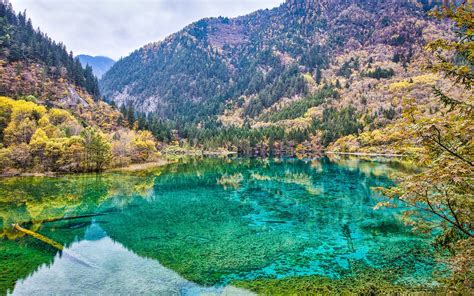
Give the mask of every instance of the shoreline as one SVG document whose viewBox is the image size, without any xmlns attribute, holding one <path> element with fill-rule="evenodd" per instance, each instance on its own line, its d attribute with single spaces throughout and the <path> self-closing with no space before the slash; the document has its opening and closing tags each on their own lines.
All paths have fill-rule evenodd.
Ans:
<svg viewBox="0 0 474 296">
<path fill-rule="evenodd" d="M 407 156 L 402 154 L 384 153 L 374 153 L 354 152 L 342 152 L 328 151 L 323 152 L 326 154 L 341 155 L 347 155 L 360 156 L 364 156 L 379 157 L 377 156 L 384 157 L 405 157 Z"/>
<path fill-rule="evenodd" d="M 112 168 L 107 169 L 98 173 L 129 172 L 134 172 L 146 170 L 166 165 L 174 162 L 165 158 L 161 158 L 154 161 L 141 163 L 131 164 L 127 166 Z M 0 179 L 4 178 L 19 177 L 54 177 L 72 175 L 93 173 L 95 172 L 82 172 L 78 173 L 72 172 L 68 173 L 58 172 L 23 172 L 25 173 L 13 174 L 0 174 Z M 374 157 L 387 157 L 391 158 L 404 157 L 407 155 L 387 153 L 388 154 L 380 153 L 348 152 L 325 151 L 324 154 L 333 155 L 363 156 Z M 238 155 L 238 152 L 228 151 L 223 152 L 221 151 L 206 151 L 199 154 L 195 153 L 176 155 L 174 156 L 183 156 L 187 157 L 192 156 L 223 156 Z"/>
<path fill-rule="evenodd" d="M 146 170 L 166 165 L 173 163 L 173 161 L 164 157 L 156 160 L 142 163 L 138 163 L 132 164 L 126 166 L 109 168 L 103 171 L 99 172 L 27 172 L 8 174 L 0 174 L 0 179 L 4 178 L 25 177 L 54 177 L 83 174 L 100 173 L 127 172 L 134 172 Z M 173 157 L 188 157 L 211 156 L 223 156 L 236 155 L 238 152 L 228 151 L 201 151 L 198 153 L 186 151 L 188 152 L 181 154 L 169 154 L 166 156 Z"/>
<path fill-rule="evenodd" d="M 172 163 L 171 161 L 164 159 L 161 159 L 150 162 L 140 163 L 135 164 L 131 164 L 127 166 L 106 169 L 106 170 L 99 172 L 71 172 L 67 173 L 61 172 L 27 172 L 16 174 L 0 174 L 0 179 L 4 178 L 27 177 L 54 177 L 74 175 L 99 173 L 124 172 L 134 172 L 138 171 L 145 170 L 166 165 Z"/>
<path fill-rule="evenodd" d="M 104 173 L 111 172 L 133 172 L 145 170 L 149 169 L 166 165 L 171 163 L 171 161 L 164 159 L 160 159 L 150 162 L 132 164 L 122 167 L 112 168 L 105 170 Z"/>
</svg>

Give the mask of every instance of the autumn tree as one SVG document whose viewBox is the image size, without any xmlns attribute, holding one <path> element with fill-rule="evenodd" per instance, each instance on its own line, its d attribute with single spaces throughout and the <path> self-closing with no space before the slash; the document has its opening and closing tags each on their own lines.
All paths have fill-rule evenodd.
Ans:
<svg viewBox="0 0 474 296">
<path fill-rule="evenodd" d="M 138 131 L 138 132 L 133 142 L 134 147 L 135 149 L 134 160 L 143 162 L 144 161 L 148 160 L 151 156 L 157 152 L 156 147 L 155 140 L 151 132 L 147 131 Z"/>
<path fill-rule="evenodd" d="M 433 89 L 440 100 L 439 113 L 432 115 L 428 114 L 412 103 L 405 111 L 405 120 L 412 136 L 419 145 L 418 153 L 414 153 L 414 158 L 423 169 L 417 174 L 403 177 L 396 187 L 382 191 L 388 196 L 408 204 L 412 210 L 406 211 L 404 216 L 407 222 L 417 229 L 429 231 L 437 228 L 442 230 L 442 234 L 436 238 L 437 245 L 447 249 L 453 253 L 454 287 L 457 292 L 465 293 L 472 284 L 473 265 L 474 229 L 473 219 L 474 215 L 474 186 L 473 181 L 474 161 L 473 157 L 474 151 L 473 135 L 474 131 L 473 111 L 474 83 L 474 16 L 471 3 L 455 7 L 446 7 L 433 13 L 440 19 L 447 19 L 454 23 L 456 40 L 439 39 L 430 43 L 427 48 L 434 59 L 427 69 L 452 81 L 452 85 Z"/>
<path fill-rule="evenodd" d="M 120 166 L 125 166 L 130 164 L 132 156 L 134 152 L 133 145 L 134 132 L 130 130 L 124 129 L 118 131 L 114 133 L 111 149 L 112 154 L 114 163 Z"/>
<path fill-rule="evenodd" d="M 99 130 L 95 128 L 91 127 L 86 127 L 81 134 L 86 153 L 85 161 L 86 167 L 93 171 L 102 171 L 106 166 L 109 162 L 111 157 L 111 146 L 105 135 Z"/>
</svg>

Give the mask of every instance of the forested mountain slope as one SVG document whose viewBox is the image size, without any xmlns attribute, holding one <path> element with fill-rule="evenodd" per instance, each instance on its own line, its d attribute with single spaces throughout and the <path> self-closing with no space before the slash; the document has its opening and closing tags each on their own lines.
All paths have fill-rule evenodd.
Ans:
<svg viewBox="0 0 474 296">
<path fill-rule="evenodd" d="M 65 46 L 52 40 L 43 32 L 34 29 L 31 20 L 27 19 L 25 13 L 16 14 L 9 2 L 5 0 L 0 0 L 0 174 L 12 175 L 22 173 L 99 171 L 111 166 L 126 165 L 131 162 L 146 161 L 156 153 L 156 142 L 149 132 L 130 130 L 126 121 L 118 110 L 102 101 L 97 80 L 90 66 L 83 68 L 79 60 L 73 58 L 72 52 L 68 53 Z"/>
<path fill-rule="evenodd" d="M 433 98 L 431 90 L 435 84 L 443 84 L 441 78 L 423 71 L 422 66 L 429 59 L 423 48 L 429 40 L 452 36 L 449 25 L 428 16 L 427 11 L 437 5 L 438 1 L 416 0 L 388 0 L 384 1 L 364 0 L 288 0 L 277 8 L 258 11 L 238 18 L 209 18 L 196 22 L 160 42 L 149 44 L 116 63 L 104 76 L 100 84 L 103 95 L 121 107 L 124 114 L 139 114 L 139 127 L 151 129 L 160 140 L 167 141 L 174 137 L 173 130 L 178 130 L 179 136 L 193 143 L 211 147 L 223 146 L 240 152 L 265 155 L 273 152 L 292 155 L 298 143 L 307 143 L 305 150 L 315 150 L 328 145 L 343 136 L 378 129 L 400 117 L 404 99 L 409 95 L 431 112 L 437 111 L 430 103 Z"/>
<path fill-rule="evenodd" d="M 23 13 L 16 14 L 9 2 L 2 0 L 0 4 L 0 41 L 1 45 L 0 56 L 0 95 L 12 97 L 18 99 L 22 98 L 36 101 L 41 104 L 62 108 L 67 108 L 87 122 L 94 123 L 93 117 L 100 117 L 99 124 L 106 128 L 107 123 L 102 121 L 110 121 L 102 115 L 113 111 L 100 100 L 101 96 L 96 78 L 93 74 L 91 66 L 83 68 L 79 60 L 73 58 L 72 52 L 68 53 L 65 46 L 61 43 L 57 43 L 42 32 L 33 28 L 32 21 Z M 116 122 L 119 115 L 116 111 L 109 124 Z"/>
<path fill-rule="evenodd" d="M 423 45 L 438 24 L 426 18 L 425 11 L 433 6 L 432 1 L 389 0 L 385 1 L 365 0 L 288 0 L 279 7 L 269 10 L 263 10 L 237 18 L 210 18 L 199 21 L 170 36 L 163 41 L 146 45 L 120 61 L 102 78 L 101 87 L 104 95 L 118 104 L 133 104 L 136 110 L 156 113 L 162 118 L 187 121 L 204 121 L 229 109 L 237 112 L 238 117 L 257 119 L 266 109 L 275 107 L 284 100 L 294 101 L 314 92 L 325 84 L 336 83 L 335 78 L 339 78 L 339 84 L 344 88 L 351 88 L 360 75 L 376 80 L 403 75 L 418 56 Z"/>
<path fill-rule="evenodd" d="M 15 64 L 17 68 L 27 68 L 36 64 L 41 64 L 43 73 L 47 77 L 55 79 L 63 79 L 78 86 L 83 88 L 97 99 L 100 97 L 97 80 L 92 74 L 92 69 L 89 67 L 83 68 L 78 60 L 73 59 L 72 53 L 68 53 L 65 46 L 61 43 L 57 43 L 39 30 L 34 30 L 31 20 L 26 17 L 25 13 L 16 14 L 7 0 L 0 1 L 0 42 L 1 48 L 0 57 L 2 60 L 3 71 L 8 72 L 4 64 Z M 2 92 L 16 91 L 13 86 L 2 85 Z"/>
</svg>

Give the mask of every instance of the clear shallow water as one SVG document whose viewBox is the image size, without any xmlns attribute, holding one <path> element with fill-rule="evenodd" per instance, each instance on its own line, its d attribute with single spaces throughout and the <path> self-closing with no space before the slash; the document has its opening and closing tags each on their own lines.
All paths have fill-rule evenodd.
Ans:
<svg viewBox="0 0 474 296">
<path fill-rule="evenodd" d="M 242 294 L 249 292 L 231 286 L 233 281 L 311 275 L 319 275 L 334 278 L 350 276 L 355 264 L 396 273 L 397 283 L 429 285 L 433 283 L 433 273 L 443 268 L 435 263 L 429 236 L 414 235 L 398 220 L 400 213 L 397 209 L 372 210 L 382 198 L 370 188 L 391 185 L 388 174 L 399 169 L 388 164 L 349 159 L 306 162 L 294 160 L 281 161 L 241 159 L 228 160 L 206 159 L 190 161 L 140 173 L 69 176 L 58 178 L 14 178 L 0 180 L 0 219 L 1 223 L 0 258 L 0 293 L 27 294 L 104 294 L 131 293 L 177 295 L 222 294 Z M 17 223 L 64 245 L 65 249 L 62 253 L 47 244 L 12 230 L 11 223 Z"/>
</svg>

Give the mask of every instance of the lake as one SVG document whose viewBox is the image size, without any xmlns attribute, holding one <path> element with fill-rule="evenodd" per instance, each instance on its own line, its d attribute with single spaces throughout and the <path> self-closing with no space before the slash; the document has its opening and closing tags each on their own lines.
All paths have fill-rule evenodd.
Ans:
<svg viewBox="0 0 474 296">
<path fill-rule="evenodd" d="M 187 160 L 143 172 L 107 173 L 96 175 L 71 175 L 60 177 L 26 177 L 0 179 L 0 220 L 1 224 L 0 257 L 0 294 L 30 295 L 61 294 L 101 294 L 220 295 L 239 295 L 252 294 L 246 283 L 261 279 L 326 278 L 333 280 L 357 276 L 366 272 L 389 274 L 395 283 L 403 285 L 437 285 L 433 275 L 443 270 L 431 245 L 432 235 L 413 234 L 400 220 L 401 209 L 391 208 L 373 209 L 374 205 L 386 199 L 371 188 L 391 185 L 390 175 L 404 168 L 391 162 L 377 162 L 352 158 L 321 159 L 316 161 L 208 158 Z M 63 250 L 11 228 L 15 223 L 63 246 Z"/>
</svg>

